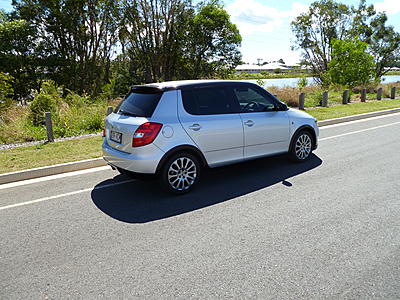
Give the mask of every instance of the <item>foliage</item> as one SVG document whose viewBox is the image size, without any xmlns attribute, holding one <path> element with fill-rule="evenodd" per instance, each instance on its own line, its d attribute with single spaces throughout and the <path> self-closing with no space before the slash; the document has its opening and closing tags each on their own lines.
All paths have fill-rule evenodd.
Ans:
<svg viewBox="0 0 400 300">
<path fill-rule="evenodd" d="M 329 62 L 331 57 L 332 46 L 332 42 L 337 39 L 342 39 L 346 37 L 351 17 L 349 7 L 343 4 L 330 0 L 322 0 L 311 3 L 308 12 L 304 13 L 297 17 L 291 24 L 292 30 L 295 36 L 295 43 L 292 49 L 301 49 L 304 61 L 307 65 L 311 67 L 313 74 L 314 72 L 321 82 L 323 73 L 327 71 Z"/>
<path fill-rule="evenodd" d="M 239 62 L 241 57 L 238 48 L 241 38 L 236 26 L 230 23 L 229 16 L 222 6 L 215 2 L 199 4 L 197 11 L 187 0 L 171 0 L 159 2 L 155 0 L 139 1 L 133 1 L 129 0 L 124 3 L 124 17 L 121 30 L 122 54 L 117 64 L 123 68 L 121 72 L 124 77 L 117 78 L 116 85 L 117 90 L 121 90 L 120 83 L 133 84 L 179 79 L 201 78 L 215 76 L 223 77 L 230 73 Z"/>
<path fill-rule="evenodd" d="M 11 99 L 13 92 L 12 83 L 14 79 L 13 77 L 0 72 L 0 112 L 8 108 L 12 105 L 12 97 Z"/>
<path fill-rule="evenodd" d="M 262 79 L 258 79 L 256 80 L 256 84 L 257 84 L 262 87 L 264 87 L 266 83 L 266 81 Z"/>
<path fill-rule="evenodd" d="M 11 75 L 14 79 L 13 83 L 14 99 L 19 100 L 30 96 L 32 88 L 38 90 L 40 81 L 43 75 L 43 71 L 39 66 L 44 60 L 41 51 L 41 43 L 36 40 L 37 36 L 36 29 L 29 23 L 23 19 L 13 18 L 12 16 L 3 14 L 3 16 L 0 20 L 0 71 Z"/>
<path fill-rule="evenodd" d="M 387 18 L 386 14 L 380 13 L 372 20 L 370 25 L 372 33 L 369 38 L 370 52 L 375 58 L 376 67 L 375 70 L 375 78 L 379 78 L 383 75 L 389 71 L 384 68 L 386 67 L 394 66 L 396 63 L 400 63 L 400 34 L 394 31 L 393 26 L 389 26 L 385 25 Z"/>
<path fill-rule="evenodd" d="M 400 51 L 400 35 L 396 32 L 392 26 L 386 25 L 387 17 L 385 13 L 381 13 L 377 14 L 373 5 L 367 5 L 365 0 L 361 0 L 358 6 L 351 6 L 330 0 L 319 0 L 311 4 L 308 12 L 302 14 L 296 18 L 291 24 L 295 39 L 293 49 L 302 49 L 302 54 L 305 64 L 310 66 L 312 70 L 316 75 L 320 84 L 325 79 L 324 74 L 328 70 L 330 61 L 332 57 L 333 43 L 336 40 L 347 40 L 352 38 L 358 36 L 360 40 L 368 44 L 367 51 L 375 58 L 375 78 L 379 78 L 386 72 L 385 67 L 395 66 L 399 61 Z"/>
<path fill-rule="evenodd" d="M 375 66 L 373 57 L 366 52 L 367 44 L 356 39 L 352 40 L 344 40 L 346 41 L 337 40 L 333 42 L 332 58 L 328 65 L 328 71 L 326 75 L 328 79 L 331 83 L 346 86 L 350 88 L 360 85 L 366 84 L 372 80 L 374 76 L 374 70 Z"/>
<path fill-rule="evenodd" d="M 58 90 L 53 83 L 49 82 L 45 82 L 42 86 L 40 92 L 36 94 L 34 99 L 30 105 L 31 115 L 31 119 L 34 126 L 42 125 L 45 124 L 45 120 L 44 113 L 47 112 L 51 112 L 54 118 L 57 111 L 57 107 L 60 101 L 60 95 Z"/>
<path fill-rule="evenodd" d="M 26 0 L 14 0 L 13 4 L 15 8 L 15 18 L 29 20 L 28 26 L 36 32 L 32 37 L 35 42 L 39 41 L 41 50 L 46 61 L 38 61 L 38 67 L 45 68 L 48 78 L 52 79 L 59 84 L 79 93 L 86 92 L 93 94 L 99 93 L 103 84 L 108 81 L 110 61 L 118 38 L 119 1 L 105 0 L 94 0 L 90 1 L 78 0 L 38 0 L 34 1 Z"/>
<path fill-rule="evenodd" d="M 188 44 L 185 50 L 184 58 L 187 68 L 186 78 L 206 78 L 214 76 L 226 77 L 241 61 L 241 55 L 238 48 L 242 39 L 236 26 L 230 22 L 230 16 L 218 2 L 210 2 L 199 6 L 198 12 L 193 19 L 189 21 L 190 31 L 188 38 Z"/>
<path fill-rule="evenodd" d="M 297 86 L 300 90 L 300 91 L 308 85 L 308 82 L 307 77 L 303 76 L 298 80 L 297 85 Z"/>
</svg>

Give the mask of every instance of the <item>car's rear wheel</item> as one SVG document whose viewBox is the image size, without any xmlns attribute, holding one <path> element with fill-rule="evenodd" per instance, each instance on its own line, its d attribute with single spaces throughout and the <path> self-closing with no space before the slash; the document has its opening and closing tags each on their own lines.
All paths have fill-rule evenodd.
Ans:
<svg viewBox="0 0 400 300">
<path fill-rule="evenodd" d="M 312 152 L 313 146 L 314 140 L 313 142 L 313 137 L 309 131 L 303 130 L 302 130 L 295 135 L 292 141 L 290 151 L 289 149 L 289 154 L 292 160 L 296 161 L 297 162 L 302 162 L 307 160 L 310 156 Z"/>
<path fill-rule="evenodd" d="M 198 159 L 193 155 L 189 153 L 178 153 L 169 158 L 163 166 L 160 173 L 160 182 L 164 189 L 170 192 L 177 194 L 183 194 L 188 192 L 192 190 L 197 183 L 200 177 L 200 164 Z"/>
</svg>

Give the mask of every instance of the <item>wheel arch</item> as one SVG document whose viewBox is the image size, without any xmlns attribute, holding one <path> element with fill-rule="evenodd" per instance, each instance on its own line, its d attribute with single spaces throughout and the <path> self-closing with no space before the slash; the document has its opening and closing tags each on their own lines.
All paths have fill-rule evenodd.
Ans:
<svg viewBox="0 0 400 300">
<path fill-rule="evenodd" d="M 302 131 L 306 131 L 310 133 L 312 136 L 313 141 L 313 145 L 312 150 L 315 150 L 316 148 L 317 137 L 315 131 L 313 127 L 309 125 L 302 125 L 294 132 L 291 138 L 290 144 L 288 150 L 292 149 L 294 141 L 294 136 L 295 138 L 297 134 Z"/>
<path fill-rule="evenodd" d="M 191 154 L 198 158 L 200 163 L 202 167 L 208 167 L 208 164 L 202 152 L 197 148 L 191 145 L 181 145 L 173 148 L 166 152 L 163 156 L 158 164 L 156 171 L 156 173 L 160 173 L 159 172 L 165 163 L 169 158 L 177 153 L 182 152 L 186 152 Z"/>
</svg>

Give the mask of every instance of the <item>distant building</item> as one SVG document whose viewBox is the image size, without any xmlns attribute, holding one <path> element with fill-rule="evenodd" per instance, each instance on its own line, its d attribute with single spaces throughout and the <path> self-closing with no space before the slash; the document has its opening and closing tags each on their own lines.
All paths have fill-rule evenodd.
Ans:
<svg viewBox="0 0 400 300">
<path fill-rule="evenodd" d="M 400 71 L 400 68 L 398 67 L 385 67 L 384 70 L 387 71 L 387 70 L 394 71 Z"/>
<path fill-rule="evenodd" d="M 259 65 L 244 64 L 236 67 L 236 72 L 241 73 L 255 73 L 268 72 L 273 71 L 278 69 L 283 70 L 290 70 L 291 68 L 285 65 L 277 63 L 269 63 L 271 64 Z"/>
</svg>

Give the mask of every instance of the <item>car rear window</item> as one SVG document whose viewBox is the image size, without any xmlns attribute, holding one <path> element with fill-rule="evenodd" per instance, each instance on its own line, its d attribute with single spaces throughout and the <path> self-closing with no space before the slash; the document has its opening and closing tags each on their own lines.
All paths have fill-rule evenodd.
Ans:
<svg viewBox="0 0 400 300">
<path fill-rule="evenodd" d="M 192 90 L 182 90 L 183 104 L 185 109 L 189 114 L 196 115 L 228 114 L 234 112 L 232 101 L 228 95 L 225 87 L 204 87 L 200 88 L 196 88 Z"/>
<path fill-rule="evenodd" d="M 162 93 L 156 93 L 136 92 L 134 91 L 129 94 L 126 97 L 116 108 L 115 112 L 122 115 L 127 115 L 141 117 L 151 117 L 156 107 L 157 106 L 162 95 Z"/>
</svg>

